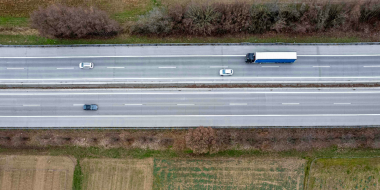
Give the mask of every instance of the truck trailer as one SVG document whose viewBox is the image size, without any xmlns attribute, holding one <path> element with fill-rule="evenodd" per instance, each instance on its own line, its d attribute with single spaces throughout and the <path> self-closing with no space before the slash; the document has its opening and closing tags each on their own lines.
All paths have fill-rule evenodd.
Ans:
<svg viewBox="0 0 380 190">
<path fill-rule="evenodd" d="M 297 59 L 297 52 L 257 52 L 255 53 L 248 53 L 246 56 L 246 62 L 249 63 L 292 63 L 296 61 Z"/>
</svg>

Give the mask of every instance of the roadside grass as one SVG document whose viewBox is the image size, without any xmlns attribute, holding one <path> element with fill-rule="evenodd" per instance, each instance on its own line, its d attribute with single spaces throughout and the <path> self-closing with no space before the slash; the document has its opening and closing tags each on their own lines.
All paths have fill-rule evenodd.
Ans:
<svg viewBox="0 0 380 190">
<path fill-rule="evenodd" d="M 164 43 L 241 43 L 245 42 L 256 43 L 323 43 L 342 43 L 365 42 L 374 42 L 373 38 L 358 37 L 354 36 L 331 37 L 319 35 L 317 36 L 307 36 L 295 37 L 283 35 L 269 36 L 254 36 L 256 35 L 239 37 L 227 36 L 222 38 L 218 37 L 164 37 L 166 38 L 136 36 L 124 35 L 120 35 L 114 38 L 102 39 L 51 39 L 34 35 L 0 35 L 0 44 L 5 45 L 61 45 L 84 44 L 141 44 Z M 380 40 L 378 38 L 375 42 Z"/>
<path fill-rule="evenodd" d="M 55 148 L 48 148 L 49 155 L 57 156 L 62 155 L 72 155 L 78 159 L 89 158 L 128 158 L 126 157 L 140 159 L 152 157 L 163 157 L 167 158 L 178 157 L 177 152 L 170 150 L 164 150 L 138 149 L 131 149 L 117 148 L 113 148 L 105 149 L 107 148 L 90 147 L 86 148 L 82 147 L 57 147 Z"/>
<path fill-rule="evenodd" d="M 362 157 L 369 157 L 380 156 L 380 149 L 338 149 L 336 146 L 324 149 L 316 149 L 302 152 L 294 150 L 290 151 L 274 152 L 255 150 L 233 150 L 221 151 L 215 154 L 195 155 L 188 149 L 181 151 L 177 151 L 170 149 L 161 150 L 143 149 L 108 148 L 92 147 L 64 146 L 60 147 L 49 147 L 41 148 L 37 147 L 25 148 L 10 148 L 0 147 L 0 154 L 15 154 L 38 155 L 46 155 L 55 156 L 68 155 L 73 156 L 78 159 L 89 158 L 133 158 L 140 159 L 153 157 L 156 158 L 181 158 L 185 157 L 202 158 L 234 157 L 266 157 L 270 156 L 283 158 L 290 157 L 296 157 L 304 159 L 312 160 L 316 158 L 339 158 Z"/>
</svg>

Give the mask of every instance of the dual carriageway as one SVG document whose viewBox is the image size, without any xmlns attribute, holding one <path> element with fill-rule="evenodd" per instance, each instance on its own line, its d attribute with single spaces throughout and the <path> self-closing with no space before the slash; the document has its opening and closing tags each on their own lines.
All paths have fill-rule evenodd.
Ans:
<svg viewBox="0 0 380 190">
<path fill-rule="evenodd" d="M 287 45 L 271 46 L 256 46 L 164 46 L 76 47 L 1 47 L 0 60 L 0 85 L 4 87 L 26 87 L 36 85 L 60 86 L 66 84 L 76 85 L 99 84 L 103 85 L 114 84 L 189 84 L 266 83 L 378 83 L 380 79 L 380 45 L 340 45 L 301 46 Z M 8 89 L 0 90 L 0 127 L 23 128 L 68 127 L 108 127 L 112 128 L 127 127 L 143 127 L 147 128 L 208 126 L 223 127 L 266 127 L 367 126 L 378 126 L 380 122 L 380 89 L 375 88 L 339 89 L 232 89 L 179 89 L 80 89 L 62 90 L 52 89 L 38 90 Z M 245 53 L 258 51 L 297 51 L 299 60 L 290 64 L 248 64 L 244 62 Z M 99 110 L 95 112 L 82 111 L 81 105 L 93 103 L 99 105 Z M 232 68 L 235 75 L 222 77 L 217 74 L 221 68 Z M 83 61 L 95 63 L 94 69 L 86 70 L 79 69 L 78 64 Z"/>
</svg>

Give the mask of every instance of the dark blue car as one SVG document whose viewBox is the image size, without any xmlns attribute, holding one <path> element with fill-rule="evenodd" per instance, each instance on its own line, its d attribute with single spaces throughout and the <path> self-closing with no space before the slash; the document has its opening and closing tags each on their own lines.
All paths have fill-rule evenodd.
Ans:
<svg viewBox="0 0 380 190">
<path fill-rule="evenodd" d="M 84 110 L 93 110 L 94 111 L 98 110 L 98 106 L 95 104 L 90 104 L 92 105 L 88 104 L 85 104 L 83 107 Z"/>
</svg>

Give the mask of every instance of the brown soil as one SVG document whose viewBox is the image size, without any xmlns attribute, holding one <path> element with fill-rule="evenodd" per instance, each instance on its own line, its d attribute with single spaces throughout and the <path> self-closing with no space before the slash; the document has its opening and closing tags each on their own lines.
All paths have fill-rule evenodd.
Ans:
<svg viewBox="0 0 380 190">
<path fill-rule="evenodd" d="M 276 152 L 290 150 L 307 151 L 312 149 L 327 148 L 333 146 L 340 148 L 380 148 L 380 128 L 361 128 L 339 129 L 313 128 L 311 129 L 216 129 L 217 135 L 217 146 L 220 151 L 226 150 L 237 149 L 247 150 L 252 149 Z M 170 149 L 179 150 L 186 150 L 185 136 L 188 130 L 0 130 L 0 147 L 27 148 L 40 148 L 52 146 L 71 146 L 88 147 L 90 146 L 108 148 L 117 148 L 119 147 L 129 149 L 136 148 L 160 150 Z"/>
<path fill-rule="evenodd" d="M 128 189 L 137 189 L 148 190 L 152 189 L 153 181 L 153 157 L 148 159 L 84 159 L 81 163 L 82 170 L 84 175 L 83 179 L 83 183 L 82 190 L 94 190 L 113 189 L 117 190 Z"/>
<path fill-rule="evenodd" d="M 38 190 L 42 189 L 59 190 L 65 190 L 72 189 L 74 168 L 76 163 L 75 159 L 64 157 L 40 156 L 30 156 L 2 155 L 0 158 L 0 190 L 19 189 Z"/>
</svg>

